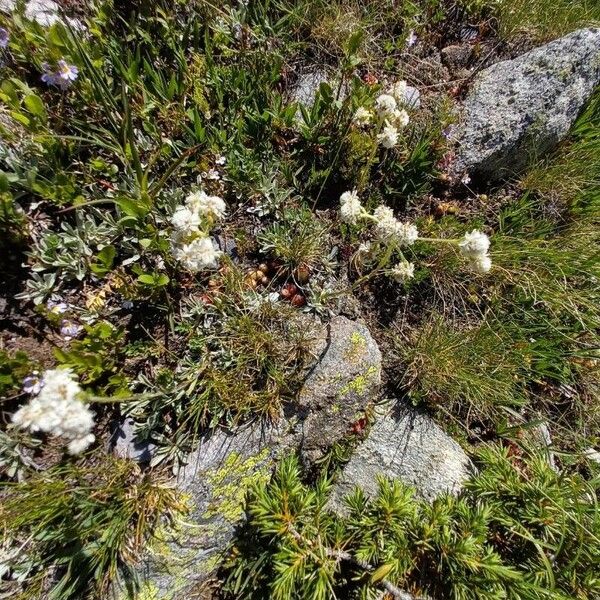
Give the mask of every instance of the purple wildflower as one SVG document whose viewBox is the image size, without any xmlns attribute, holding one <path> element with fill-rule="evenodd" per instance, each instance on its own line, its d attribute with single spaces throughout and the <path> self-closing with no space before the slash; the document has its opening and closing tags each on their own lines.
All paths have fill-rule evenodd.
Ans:
<svg viewBox="0 0 600 600">
<path fill-rule="evenodd" d="M 64 319 L 61 323 L 60 333 L 67 341 L 78 336 L 84 327 L 68 319 Z"/>
<path fill-rule="evenodd" d="M 0 27 L 0 48 L 4 48 L 3 49 L 7 48 L 9 40 L 9 35 L 8 31 L 4 28 Z"/>
<path fill-rule="evenodd" d="M 75 65 L 70 65 L 64 60 L 62 59 L 58 61 L 58 69 L 56 74 L 60 81 L 60 87 L 67 87 L 71 85 L 71 83 L 77 79 L 79 71 Z"/>
<path fill-rule="evenodd" d="M 416 44 L 417 40 L 417 36 L 413 30 L 411 30 L 407 38 L 406 43 L 406 47 L 409 47 L 408 48 L 412 47 Z"/>
<path fill-rule="evenodd" d="M 41 78 L 42 81 L 48 85 L 56 85 L 56 75 L 51 69 L 48 63 L 44 62 L 41 66 L 43 71 Z"/>
<path fill-rule="evenodd" d="M 79 71 L 75 65 L 68 64 L 64 59 L 60 59 L 57 64 L 57 71 L 52 70 L 48 63 L 42 63 L 42 68 L 44 72 L 41 78 L 46 84 L 58 87 L 64 90 L 71 86 L 72 82 L 77 79 Z"/>
<path fill-rule="evenodd" d="M 67 303 L 60 301 L 53 300 L 49 300 L 46 305 L 46 307 L 51 313 L 56 314 L 62 314 L 68 311 L 69 307 Z"/>
<path fill-rule="evenodd" d="M 24 378 L 22 384 L 22 388 L 23 392 L 31 394 L 36 395 L 41 391 L 43 384 L 42 380 L 39 376 L 39 374 L 37 371 L 33 371 L 33 373 Z"/>
</svg>

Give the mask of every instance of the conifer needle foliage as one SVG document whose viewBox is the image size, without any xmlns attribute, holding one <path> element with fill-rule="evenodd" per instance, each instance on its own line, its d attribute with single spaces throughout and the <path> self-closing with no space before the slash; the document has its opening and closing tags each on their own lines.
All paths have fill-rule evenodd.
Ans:
<svg viewBox="0 0 600 600">
<path fill-rule="evenodd" d="M 600 592 L 598 561 L 600 554 L 600 516 L 597 509 L 598 476 L 587 480 L 579 474 L 554 471 L 544 453 L 529 452 L 513 443 L 506 446 L 495 445 L 482 448 L 475 457 L 479 472 L 468 482 L 460 496 L 441 495 L 432 504 L 415 496 L 413 489 L 397 481 L 381 478 L 376 496 L 368 498 L 358 489 L 342 501 L 330 502 L 331 481 L 319 480 L 313 487 L 303 482 L 298 460 L 292 455 L 279 465 L 270 483 L 255 486 L 248 503 L 249 521 L 244 535 L 233 549 L 227 582 L 230 598 L 294 600 L 337 598 L 377 598 L 384 591 L 391 598 L 421 597 L 462 600 L 515 598 L 532 600 L 577 598 L 593 600 Z"/>
</svg>

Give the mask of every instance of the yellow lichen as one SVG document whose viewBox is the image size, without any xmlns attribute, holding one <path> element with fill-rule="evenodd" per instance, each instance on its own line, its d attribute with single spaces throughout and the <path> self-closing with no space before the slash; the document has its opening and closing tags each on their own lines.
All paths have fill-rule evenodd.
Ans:
<svg viewBox="0 0 600 600">
<path fill-rule="evenodd" d="M 351 361 L 356 361 L 364 352 L 366 348 L 367 344 L 367 339 L 355 330 L 350 337 L 350 341 L 349 345 L 344 354 L 346 360 Z"/>
<path fill-rule="evenodd" d="M 360 395 L 364 394 L 371 381 L 377 376 L 378 370 L 376 366 L 372 365 L 365 373 L 357 376 L 341 389 L 338 395 L 339 397 L 343 397 L 349 393 L 354 392 Z"/>
<path fill-rule="evenodd" d="M 269 476 L 269 469 L 264 465 L 270 451 L 266 448 L 257 454 L 244 459 L 239 453 L 233 452 L 227 457 L 222 467 L 217 470 L 209 471 L 204 476 L 211 487 L 213 499 L 202 517 L 206 518 L 220 516 L 231 522 L 237 521 L 243 515 L 243 506 L 246 493 L 252 483 L 258 481 L 266 481 Z"/>
</svg>

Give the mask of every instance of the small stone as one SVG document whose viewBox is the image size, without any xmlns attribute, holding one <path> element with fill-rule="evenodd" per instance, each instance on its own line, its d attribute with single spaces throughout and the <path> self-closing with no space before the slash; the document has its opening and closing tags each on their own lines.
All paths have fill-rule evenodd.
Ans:
<svg viewBox="0 0 600 600">
<path fill-rule="evenodd" d="M 465 172 L 487 179 L 494 180 L 515 175 L 526 167 L 532 157 L 538 158 L 551 149 L 568 134 L 570 128 L 600 82 L 600 28 L 590 28 L 579 30 L 524 54 L 513 60 L 497 63 L 478 74 L 462 108 L 461 123 L 458 129 L 456 171 L 459 175 Z"/>
<path fill-rule="evenodd" d="M 147 464 L 151 461 L 156 452 L 157 446 L 151 442 L 144 440 L 137 440 L 135 433 L 135 421 L 131 418 L 127 417 L 121 423 L 117 424 L 110 439 L 109 444 L 114 454 L 121 458 L 127 458 L 137 462 Z"/>
<path fill-rule="evenodd" d="M 323 83 L 329 83 L 329 78 L 327 73 L 321 70 L 312 70 L 303 73 L 299 76 L 295 86 L 292 91 L 292 100 L 307 107 L 311 107 L 313 105 L 319 86 Z"/>
<path fill-rule="evenodd" d="M 441 55 L 443 64 L 453 71 L 467 66 L 473 55 L 473 48 L 468 44 L 462 44 L 460 45 L 451 45 L 446 47 L 441 50 Z"/>
<path fill-rule="evenodd" d="M 303 457 L 306 461 L 311 462 L 321 458 L 329 447 L 343 437 L 355 421 L 362 416 L 363 411 L 378 395 L 381 382 L 381 353 L 367 327 L 361 321 L 352 321 L 339 315 L 330 322 L 328 336 L 320 341 L 324 348 L 321 358 L 306 380 L 298 398 L 297 407 L 302 423 L 303 440 L 301 449 Z"/>
<path fill-rule="evenodd" d="M 236 242 L 234 238 L 222 235 L 219 235 L 214 238 L 216 242 L 219 249 L 220 250 L 235 259 L 238 255 L 237 250 L 237 246 Z"/>
<path fill-rule="evenodd" d="M 472 474 L 473 468 L 469 459 L 460 446 L 450 437 L 429 417 L 410 407 L 394 407 L 392 411 L 378 410 L 375 417 L 375 422 L 367 438 L 358 446 L 334 488 L 332 496 L 332 505 L 336 510 L 343 511 L 342 499 L 358 485 L 370 497 L 377 492 L 377 476 L 382 475 L 415 487 L 418 496 L 430 500 L 445 492 L 458 493 L 466 479 Z"/>
<path fill-rule="evenodd" d="M 407 86 L 405 92 L 404 100 L 403 104 L 408 108 L 412 109 L 416 109 L 420 108 L 421 104 L 421 96 L 420 91 L 416 88 L 412 86 Z"/>
</svg>

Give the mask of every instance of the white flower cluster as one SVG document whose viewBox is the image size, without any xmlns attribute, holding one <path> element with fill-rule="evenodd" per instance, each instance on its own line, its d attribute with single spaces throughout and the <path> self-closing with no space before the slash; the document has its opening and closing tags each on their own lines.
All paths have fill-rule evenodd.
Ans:
<svg viewBox="0 0 600 600">
<path fill-rule="evenodd" d="M 403 283 L 410 279 L 414 277 L 415 265 L 405 259 L 391 269 L 390 275 L 393 279 L 399 283 Z"/>
<path fill-rule="evenodd" d="M 344 192 L 340 197 L 340 217 L 341 221 L 348 224 L 355 225 L 362 219 L 370 220 L 374 222 L 375 226 L 375 233 L 377 238 L 385 242 L 394 242 L 400 246 L 411 246 L 418 238 L 418 230 L 413 224 L 406 222 L 400 222 L 394 215 L 392 209 L 384 205 L 378 206 L 371 215 L 365 210 L 361 203 L 356 190 Z"/>
<path fill-rule="evenodd" d="M 95 439 L 91 431 L 94 425 L 94 419 L 92 411 L 79 399 L 81 389 L 70 370 L 55 369 L 46 371 L 41 382 L 41 388 L 38 394 L 13 414 L 12 421 L 16 426 L 34 432 L 40 431 L 65 438 L 69 441 L 67 448 L 70 454 L 78 454 L 85 450 Z"/>
<path fill-rule="evenodd" d="M 340 197 L 340 217 L 342 222 L 353 225 L 357 224 L 360 218 L 366 214 L 364 209 L 359 199 L 357 192 L 354 190 L 345 192 Z"/>
<path fill-rule="evenodd" d="M 395 242 L 400 246 L 411 246 L 418 238 L 418 231 L 415 225 L 407 222 L 400 222 L 394 215 L 392 209 L 384 205 L 380 205 L 373 211 L 373 218 L 375 222 L 375 232 L 377 237 L 384 241 L 391 242 Z"/>
<path fill-rule="evenodd" d="M 477 229 L 465 234 L 463 239 L 459 243 L 459 247 L 461 254 L 467 258 L 472 269 L 477 273 L 484 274 L 490 271 L 492 264 L 491 259 L 488 254 L 490 243 L 488 236 Z"/>
<path fill-rule="evenodd" d="M 217 249 L 213 241 L 208 235 L 208 231 L 216 221 L 221 220 L 226 214 L 226 205 L 221 197 L 208 195 L 202 191 L 190 194 L 186 199 L 185 204 L 177 207 L 171 219 L 174 230 L 172 238 L 172 248 L 173 256 L 189 271 L 196 272 L 206 269 L 212 269 L 217 267 L 219 258 L 222 252 Z"/>
<path fill-rule="evenodd" d="M 399 131 L 409 124 L 410 118 L 408 113 L 402 106 L 409 106 L 416 107 L 418 102 L 414 102 L 415 88 L 408 88 L 406 81 L 398 81 L 392 85 L 388 91 L 378 96 L 375 101 L 375 112 L 382 127 L 381 131 L 377 136 L 378 142 L 384 147 L 389 149 L 394 147 L 398 144 L 399 136 Z M 353 119 L 354 124 L 358 126 L 366 126 L 373 118 L 373 112 L 363 107 L 359 107 L 354 114 Z"/>
</svg>

